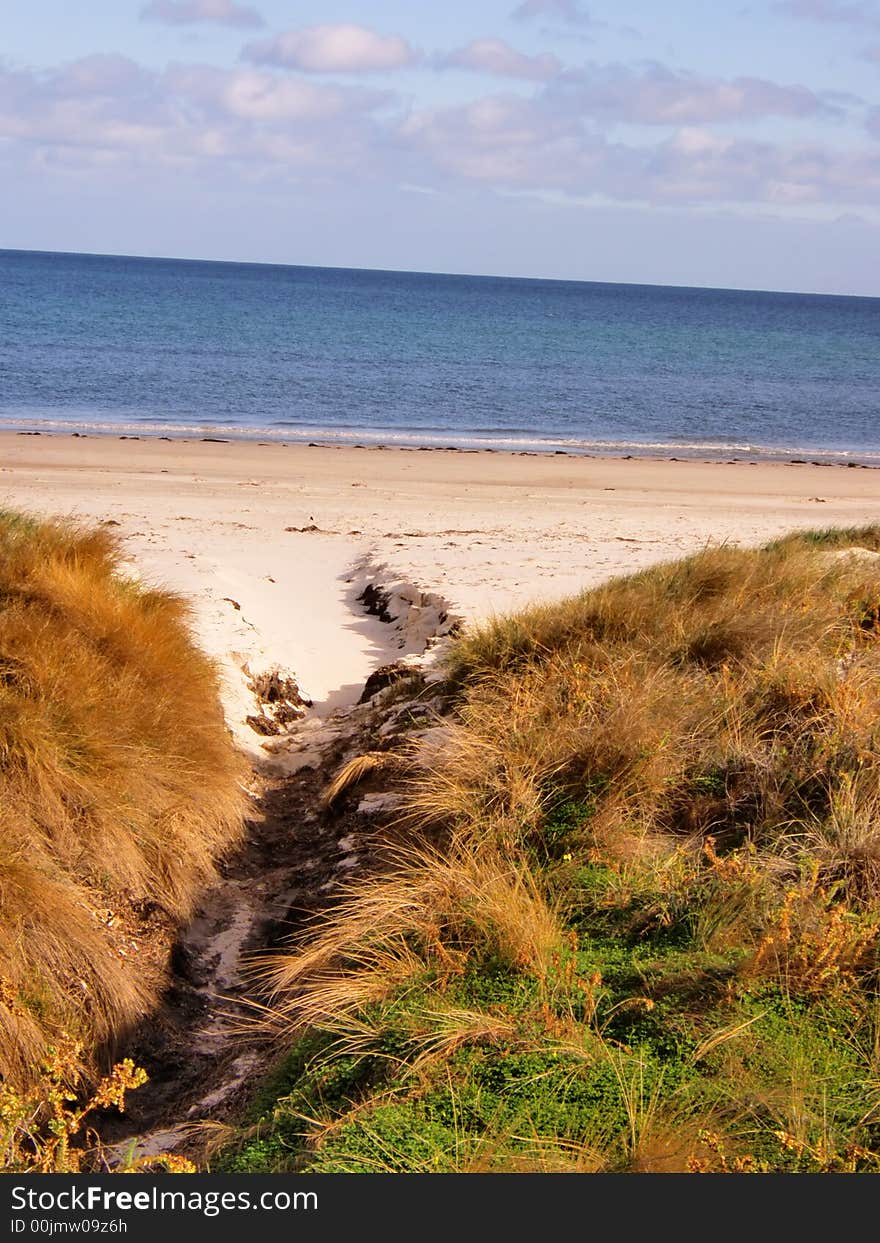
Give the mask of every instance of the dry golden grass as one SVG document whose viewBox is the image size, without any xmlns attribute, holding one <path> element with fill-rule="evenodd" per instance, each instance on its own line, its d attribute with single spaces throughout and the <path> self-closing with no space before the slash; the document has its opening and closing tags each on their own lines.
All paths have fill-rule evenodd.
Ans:
<svg viewBox="0 0 880 1243">
<path fill-rule="evenodd" d="M 731 938 L 767 948 L 787 892 L 807 858 L 816 867 L 813 924 L 799 907 L 803 925 L 822 924 L 827 885 L 843 886 L 855 906 L 880 898 L 880 725 L 880 557 L 845 551 L 880 549 L 880 529 L 794 536 L 758 551 L 719 546 L 611 583 L 554 606 L 541 606 L 474 631 L 458 642 L 449 666 L 461 689 L 458 719 L 433 764 L 408 778 L 406 818 L 427 827 L 446 826 L 456 843 L 450 851 L 413 851 L 388 873 L 355 885 L 298 952 L 275 955 L 263 968 L 281 1011 L 297 1024 L 313 1025 L 387 994 L 412 974 L 428 946 L 452 956 L 476 941 L 494 938 L 501 953 L 535 966 L 560 942 L 560 925 L 545 881 L 525 859 L 542 846 L 545 822 L 561 793 L 583 804 L 583 828 L 566 838 L 570 855 L 600 858 L 618 870 L 622 884 L 651 886 L 674 903 L 675 891 L 707 876 L 717 891 L 702 917 L 707 945 Z M 376 766 L 372 754 L 347 765 L 330 788 L 336 794 Z"/>
<path fill-rule="evenodd" d="M 525 864 L 507 862 L 493 850 L 481 852 L 468 843 L 442 852 L 423 848 L 402 851 L 383 875 L 352 882 L 339 904 L 315 921 L 300 939 L 298 953 L 286 951 L 264 957 L 257 973 L 274 1000 L 267 1020 L 274 1027 L 356 1033 L 357 1018 L 367 1006 L 389 997 L 412 980 L 429 975 L 460 975 L 474 947 L 531 974 L 545 976 L 564 939 L 557 918 Z M 474 1033 L 492 1028 L 485 1018 L 447 1010 L 443 1019 L 425 1026 L 425 1046 L 452 1039 L 463 1024 Z"/>
<path fill-rule="evenodd" d="M 710 835 L 721 853 L 750 844 L 779 881 L 796 876 L 803 859 L 818 860 L 821 883 L 842 886 L 854 904 L 880 898 L 880 733 L 880 647 L 877 618 L 880 566 L 876 557 L 838 555 L 845 543 L 876 550 L 880 533 L 873 528 L 819 539 L 794 536 L 763 550 L 719 548 L 612 583 L 566 602 L 495 622 L 465 639 L 453 657 L 453 674 L 465 689 L 459 722 L 434 769 L 414 790 L 412 812 L 425 823 L 446 822 L 484 837 L 488 827 L 508 848 L 540 841 L 548 809 L 561 792 L 585 804 L 584 829 L 571 847 L 600 850 L 604 859 L 654 862 L 682 845 L 698 851 Z"/>
<path fill-rule="evenodd" d="M 311 1147 L 314 1169 L 419 1168 L 421 1139 L 449 1145 L 449 1113 L 459 1092 L 471 1112 L 451 1154 L 432 1152 L 425 1168 L 665 1171 L 873 1168 L 875 1157 L 842 1077 L 830 1015 L 861 1015 L 875 983 L 880 916 L 880 528 L 790 536 L 762 550 L 717 547 L 465 634 L 452 653 L 448 676 L 456 707 L 442 743 L 406 770 L 401 823 L 439 843 L 401 853 L 393 867 L 358 880 L 302 941 L 262 964 L 276 1026 L 294 1037 L 317 1036 L 329 1083 L 334 1059 L 384 1060 L 383 1097 L 364 1079 L 347 1115 L 319 1106 L 327 1138 Z M 784 1005 L 811 1017 L 802 1038 L 778 1018 Z M 479 1111 L 487 1093 L 505 1119 L 499 1128 Z M 826 1127 L 815 1098 L 833 1080 Z M 503 1085 L 510 1066 L 529 1079 L 512 1079 L 510 1108 Z M 605 1111 L 594 1125 L 579 1090 Z M 441 1107 L 443 1064 L 455 1078 Z M 556 1096 L 571 1089 L 571 1111 L 556 1109 Z"/>
<path fill-rule="evenodd" d="M 42 1060 L 43 1049 L 65 1030 L 83 1038 L 89 1047 L 108 1038 L 142 1014 L 155 1000 L 158 973 L 140 967 L 131 948 L 121 957 L 118 932 L 126 913 L 157 906 L 175 921 L 187 917 L 201 888 L 211 880 L 215 858 L 237 838 L 242 822 L 240 767 L 223 721 L 214 668 L 190 639 L 186 604 L 171 593 L 141 588 L 120 575 L 113 538 L 105 531 L 0 512 L 0 1015 L 0 1073 L 12 1081 L 26 1080 Z"/>
<path fill-rule="evenodd" d="M 345 763 L 334 776 L 322 795 L 322 801 L 325 807 L 330 807 L 347 791 L 378 771 L 396 767 L 399 763 L 397 757 L 388 752 L 369 752 L 357 756 Z"/>
</svg>

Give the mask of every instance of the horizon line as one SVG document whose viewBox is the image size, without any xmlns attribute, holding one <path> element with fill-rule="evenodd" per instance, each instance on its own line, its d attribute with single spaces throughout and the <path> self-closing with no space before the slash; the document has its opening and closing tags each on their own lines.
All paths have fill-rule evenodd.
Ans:
<svg viewBox="0 0 880 1243">
<path fill-rule="evenodd" d="M 100 259 L 125 259 L 143 261 L 192 263 L 197 264 L 223 264 L 233 266 L 302 269 L 321 271 L 344 271 L 396 275 L 424 276 L 586 285 L 606 285 L 636 288 L 671 289 L 764 294 L 776 294 L 807 297 L 856 299 L 870 301 L 880 300 L 880 294 L 833 293 L 811 290 L 760 288 L 748 286 L 722 286 L 630 281 L 589 280 L 584 278 L 541 276 L 524 276 L 491 272 L 450 272 L 438 270 L 341 265 L 337 264 L 299 263 L 264 260 L 226 259 L 173 255 L 149 255 L 118 252 L 59 250 L 25 247 L 0 247 L 0 254 L 56 255 Z"/>
</svg>

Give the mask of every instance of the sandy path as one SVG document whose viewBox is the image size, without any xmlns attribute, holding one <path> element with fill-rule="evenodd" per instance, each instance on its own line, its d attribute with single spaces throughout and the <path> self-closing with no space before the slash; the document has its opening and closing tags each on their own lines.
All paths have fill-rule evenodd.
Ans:
<svg viewBox="0 0 880 1243">
<path fill-rule="evenodd" d="M 880 522 L 880 473 L 868 469 L 781 463 L 722 463 L 266 444 L 67 436 L 27 436 L 0 432 L 0 505 L 115 522 L 136 572 L 191 597 L 201 642 L 223 665 L 229 717 L 241 741 L 260 755 L 260 741 L 243 722 L 255 706 L 240 667 L 257 673 L 274 666 L 293 672 L 321 715 L 354 701 L 371 669 L 419 646 L 428 619 L 419 620 L 418 586 L 437 593 L 465 617 L 481 617 L 577 590 L 612 575 L 695 549 L 710 539 L 756 543 L 793 528 Z M 366 582 L 395 581 L 414 606 L 404 635 L 365 614 L 355 598 Z"/>
</svg>

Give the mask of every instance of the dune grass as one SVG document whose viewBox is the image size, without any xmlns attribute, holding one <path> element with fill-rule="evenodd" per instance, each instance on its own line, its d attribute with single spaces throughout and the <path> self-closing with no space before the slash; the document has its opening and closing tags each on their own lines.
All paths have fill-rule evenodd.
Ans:
<svg viewBox="0 0 880 1243">
<path fill-rule="evenodd" d="M 793 535 L 759 550 L 719 547 L 490 624 L 461 637 L 448 662 L 457 705 L 444 747 L 405 781 L 406 817 L 418 844 L 400 851 L 387 872 L 361 879 L 296 945 L 263 963 L 274 1023 L 293 1050 L 254 1111 L 253 1126 L 222 1160 L 226 1168 L 332 1171 L 874 1171 L 880 1162 L 880 1003 L 877 991 L 880 876 L 880 528 Z"/>
<path fill-rule="evenodd" d="M 214 668 L 190 639 L 186 604 L 171 593 L 141 587 L 120 573 L 117 550 L 108 531 L 0 512 L 0 1074 L 10 1083 L 28 1083 L 51 1048 L 61 1040 L 80 1039 L 87 1051 L 114 1037 L 155 1003 L 164 968 L 135 940 L 151 913 L 172 923 L 187 917 L 200 890 L 212 879 L 215 858 L 236 839 L 242 826 L 240 767 L 223 721 Z"/>
</svg>

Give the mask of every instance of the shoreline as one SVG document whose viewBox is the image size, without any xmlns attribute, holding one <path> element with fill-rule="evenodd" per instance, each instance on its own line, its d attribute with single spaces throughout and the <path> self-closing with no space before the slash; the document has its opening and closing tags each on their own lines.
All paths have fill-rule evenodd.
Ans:
<svg viewBox="0 0 880 1243">
<path fill-rule="evenodd" d="M 99 426 L 88 423 L 52 423 L 38 428 L 23 422 L 22 427 L 14 423 L 0 425 L 0 437 L 9 436 L 134 441 L 158 441 L 175 443 L 250 444 L 287 449 L 296 447 L 442 453 L 494 453 L 533 457 L 560 456 L 605 460 L 695 461 L 710 464 L 772 464 L 857 467 L 863 469 L 880 469 L 880 452 L 819 448 L 729 445 L 723 446 L 676 442 L 665 446 L 655 442 L 578 441 L 566 439 L 497 438 L 489 444 L 490 436 L 473 438 L 450 444 L 447 435 L 427 444 L 416 435 L 387 432 L 384 439 L 366 429 L 334 437 L 326 429 L 281 432 L 271 428 L 249 429 L 212 426 L 176 428 L 172 425 L 157 424 L 142 428 L 135 424 Z"/>
<path fill-rule="evenodd" d="M 131 574 L 181 593 L 191 600 L 196 637 L 221 668 L 227 717 L 238 743 L 255 759 L 302 766 L 305 756 L 284 753 L 285 738 L 257 735 L 246 719 L 261 710 L 248 683 L 276 669 L 313 702 L 295 732 L 327 726 L 336 711 L 355 703 L 367 678 L 378 666 L 420 654 L 428 640 L 459 618 L 475 621 L 574 593 L 606 579 L 695 551 L 708 541 L 758 544 L 793 529 L 880 524 L 880 486 L 869 468 L 830 469 L 807 462 L 761 462 L 409 449 L 182 438 L 85 436 L 68 433 L 32 435 L 0 430 L 0 506 L 108 524 L 118 538 Z M 392 624 L 369 612 L 366 588 L 392 599 Z"/>
</svg>

